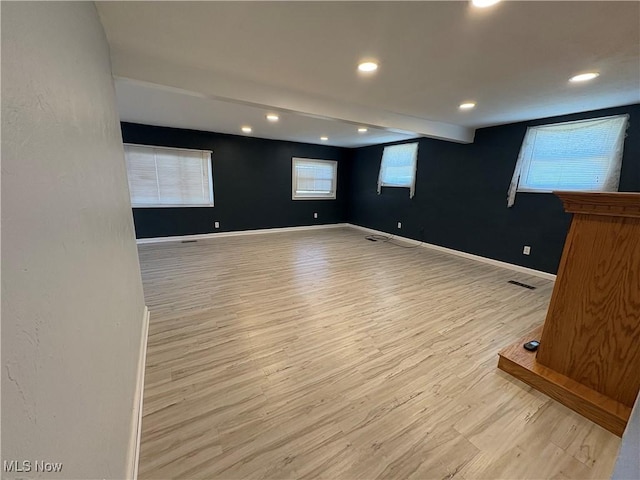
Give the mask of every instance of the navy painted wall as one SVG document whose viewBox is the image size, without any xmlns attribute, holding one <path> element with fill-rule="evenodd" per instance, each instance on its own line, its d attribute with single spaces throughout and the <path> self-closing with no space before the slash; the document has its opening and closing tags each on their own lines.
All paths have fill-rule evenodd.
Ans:
<svg viewBox="0 0 640 480">
<path fill-rule="evenodd" d="M 561 201 L 552 194 L 517 193 L 514 207 L 507 208 L 507 192 L 524 135 L 528 126 L 627 113 L 631 116 L 625 144 L 620 185 L 620 191 L 640 191 L 640 105 L 629 106 L 537 120 L 482 129 L 477 130 L 474 144 L 463 145 L 432 139 L 420 139 L 415 197 L 410 200 L 408 188 L 383 188 L 380 196 L 376 194 L 378 172 L 384 145 L 355 149 L 351 163 L 352 173 L 349 188 L 349 222 L 466 252 L 556 274 L 571 216 L 563 212 Z M 522 255 L 523 245 L 529 245 L 533 248 L 530 256 Z M 402 222 L 402 230 L 397 229 L 397 221 Z"/>
<path fill-rule="evenodd" d="M 162 208 L 134 208 L 133 213 L 137 238 L 143 238 L 268 228 L 338 223 L 346 221 L 348 176 L 347 160 L 350 155 L 350 150 L 334 147 L 263 139 L 190 130 L 122 123 L 123 142 L 160 146 L 167 146 L 209 150 L 213 151 L 212 159 L 215 207 Z M 291 200 L 291 160 L 294 156 L 338 161 L 338 179 L 337 200 Z M 220 229 L 214 229 L 214 221 L 220 222 Z M 313 212 L 318 212 L 318 219 L 313 218 Z"/>
<path fill-rule="evenodd" d="M 376 194 L 377 177 L 384 145 L 349 149 L 188 130 L 123 123 L 122 130 L 124 142 L 212 150 L 215 208 L 138 208 L 133 210 L 137 238 L 142 238 L 267 228 L 348 222 L 471 253 L 552 273 L 556 272 L 571 216 L 564 213 L 560 200 L 551 194 L 518 193 L 513 208 L 506 208 L 507 191 L 521 144 L 528 126 L 625 113 L 631 115 L 625 143 L 620 191 L 640 191 L 640 105 L 622 107 L 479 129 L 473 144 L 464 145 L 433 139 L 420 139 L 415 197 L 410 200 L 408 189 L 384 188 L 381 195 Z M 336 200 L 291 200 L 291 160 L 293 156 L 338 160 L 338 191 Z M 523 245 L 532 245 L 531 256 L 521 255 Z M 220 222 L 220 229 L 213 229 L 214 221 Z M 398 221 L 403 222 L 401 231 L 396 226 Z M 318 212 L 319 218 L 313 220 L 313 212 Z"/>
</svg>

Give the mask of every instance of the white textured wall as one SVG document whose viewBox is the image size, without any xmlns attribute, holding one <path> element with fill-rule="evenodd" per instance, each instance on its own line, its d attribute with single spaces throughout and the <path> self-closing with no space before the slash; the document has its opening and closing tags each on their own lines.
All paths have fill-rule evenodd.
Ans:
<svg viewBox="0 0 640 480">
<path fill-rule="evenodd" d="M 2 92 L 1 234 L 2 272 L 2 460 L 40 460 L 64 462 L 63 472 L 51 478 L 125 478 L 144 304 L 109 57 L 108 46 L 93 3 L 2 3 Z M 2 478 L 48 476 L 31 473 L 27 475 L 2 473 Z"/>
<path fill-rule="evenodd" d="M 623 435 L 618 457 L 611 479 L 614 480 L 627 480 L 640 479 L 640 394 L 636 401 L 629 420 Z"/>
</svg>

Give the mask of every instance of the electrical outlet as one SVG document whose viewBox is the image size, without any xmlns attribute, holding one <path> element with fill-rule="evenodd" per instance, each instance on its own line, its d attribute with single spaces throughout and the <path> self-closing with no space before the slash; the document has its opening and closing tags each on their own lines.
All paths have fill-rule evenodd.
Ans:
<svg viewBox="0 0 640 480">
<path fill-rule="evenodd" d="M 318 213 L 316 212 L 314 212 L 313 216 L 316 220 L 318 217 Z"/>
<path fill-rule="evenodd" d="M 215 229 L 219 228 L 219 222 L 217 221 L 215 222 L 214 223 L 214 228 L 217 228 Z"/>
<path fill-rule="evenodd" d="M 397 223 L 397 228 L 400 229 L 402 228 L 402 223 L 400 222 Z"/>
<path fill-rule="evenodd" d="M 530 255 L 531 249 L 531 247 L 527 245 L 523 247 L 523 254 L 526 255 Z"/>
</svg>

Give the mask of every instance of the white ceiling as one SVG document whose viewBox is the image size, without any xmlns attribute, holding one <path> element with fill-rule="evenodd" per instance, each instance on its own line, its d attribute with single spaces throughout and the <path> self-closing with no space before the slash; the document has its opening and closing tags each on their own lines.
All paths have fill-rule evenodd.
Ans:
<svg viewBox="0 0 640 480">
<path fill-rule="evenodd" d="M 121 118 L 127 121 L 241 134 L 240 126 L 251 124 L 254 136 L 318 143 L 320 135 L 329 135 L 329 145 L 358 146 L 422 135 L 462 142 L 473 141 L 474 128 L 640 102 L 640 2 L 586 1 L 503 2 L 489 9 L 477 9 L 465 1 L 431 2 L 98 2 L 98 9 L 110 44 Z M 379 60 L 380 68 L 374 75 L 358 74 L 356 64 L 365 57 Z M 571 84 L 566 80 L 576 73 L 597 70 L 602 76 L 589 83 Z M 269 125 L 263 117 L 269 111 L 281 112 L 281 122 Z M 469 99 L 478 103 L 474 110 L 462 112 L 457 105 Z M 365 135 L 356 133 L 360 125 L 371 127 Z"/>
<path fill-rule="evenodd" d="M 350 147 L 356 147 L 415 138 L 416 134 L 391 132 L 383 129 L 314 117 L 275 109 L 267 109 L 239 103 L 226 102 L 180 90 L 164 88 L 154 85 L 116 78 L 116 94 L 119 113 L 123 120 L 138 123 L 211 131 L 264 138 Z M 275 113 L 280 117 L 277 123 L 272 123 L 266 120 L 266 114 Z M 253 131 L 248 135 L 240 132 L 243 125 L 251 126 Z M 360 127 L 368 128 L 366 133 L 357 133 Z M 331 141 L 321 141 L 320 136 L 327 136 Z"/>
</svg>

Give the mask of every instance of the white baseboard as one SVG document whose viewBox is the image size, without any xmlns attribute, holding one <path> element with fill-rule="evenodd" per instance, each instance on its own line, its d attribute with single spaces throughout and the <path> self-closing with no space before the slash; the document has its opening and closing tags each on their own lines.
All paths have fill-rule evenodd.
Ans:
<svg viewBox="0 0 640 480">
<path fill-rule="evenodd" d="M 176 242 L 197 240 L 248 235 L 256 235 L 274 233 L 279 233 L 310 230 L 324 229 L 344 227 L 350 225 L 346 223 L 339 223 L 337 224 L 327 224 L 306 226 L 286 227 L 262 229 L 237 231 L 213 233 L 180 236 L 158 237 L 150 238 L 136 239 L 136 244 L 162 243 L 165 242 Z"/>
<path fill-rule="evenodd" d="M 423 247 L 461 257 L 500 267 L 542 278 L 555 281 L 556 275 L 541 271 L 501 261 L 444 247 L 419 241 L 385 232 L 372 229 L 353 224 L 346 224 L 350 227 L 373 234 L 387 236 L 398 239 L 409 244 L 416 245 L 420 245 Z"/>
<path fill-rule="evenodd" d="M 141 341 L 137 369 L 137 380 L 134 400 L 130 440 L 129 459 L 128 464 L 129 470 L 127 479 L 137 480 L 140 449 L 143 404 L 147 346 L 150 314 L 148 307 L 145 305 L 143 313 L 143 320 Z"/>
<path fill-rule="evenodd" d="M 556 280 L 556 275 L 541 271 L 481 256 L 415 240 L 409 238 L 348 223 L 340 223 L 336 224 L 329 224 L 305 226 L 262 229 L 238 231 L 213 233 L 179 236 L 160 237 L 137 239 L 136 244 L 144 244 L 198 240 L 228 237 L 250 235 L 254 235 L 323 229 L 349 227 L 357 229 L 373 234 L 388 236 L 395 238 L 407 243 L 416 245 L 419 244 L 423 247 L 469 259 L 550 280 Z"/>
</svg>

